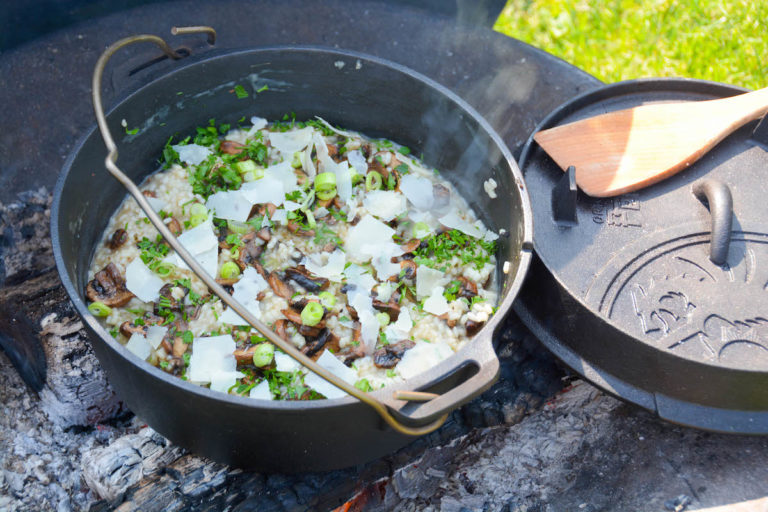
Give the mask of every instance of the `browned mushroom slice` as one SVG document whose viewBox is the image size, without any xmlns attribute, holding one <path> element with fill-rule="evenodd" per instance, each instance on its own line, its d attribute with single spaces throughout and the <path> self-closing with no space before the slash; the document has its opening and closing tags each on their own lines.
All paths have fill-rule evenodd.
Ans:
<svg viewBox="0 0 768 512">
<path fill-rule="evenodd" d="M 262 253 L 264 248 L 262 244 L 257 242 L 257 235 L 255 232 L 251 232 L 240 238 L 244 245 L 239 248 L 238 255 L 236 262 L 241 269 L 243 270 L 254 262 L 258 260 Z"/>
<path fill-rule="evenodd" d="M 325 326 L 325 322 L 322 320 L 317 324 L 313 326 L 307 326 L 302 323 L 301 314 L 292 308 L 282 309 L 281 311 L 285 317 L 296 325 L 299 333 L 307 337 L 317 337 Z"/>
<path fill-rule="evenodd" d="M 125 321 L 120 325 L 119 330 L 120 333 L 127 338 L 129 338 L 134 334 L 140 334 L 144 336 L 146 335 L 149 326 L 145 324 L 146 325 L 135 325 L 130 321 Z"/>
<path fill-rule="evenodd" d="M 284 340 L 289 341 L 289 337 L 287 331 L 288 321 L 284 319 L 277 319 L 274 324 L 274 330 L 277 335 Z"/>
<path fill-rule="evenodd" d="M 376 299 L 372 300 L 372 306 L 377 310 L 388 314 L 391 322 L 397 321 L 400 311 L 400 306 L 395 302 L 390 301 L 386 303 Z"/>
<path fill-rule="evenodd" d="M 485 322 L 478 322 L 471 320 L 467 320 L 465 327 L 466 332 L 468 336 L 474 336 L 484 326 Z"/>
<path fill-rule="evenodd" d="M 115 231 L 107 243 L 107 245 L 110 249 L 114 250 L 124 245 L 128 238 L 127 233 L 125 229 L 120 228 Z"/>
<path fill-rule="evenodd" d="M 246 146 L 236 141 L 225 140 L 220 143 L 220 152 L 232 155 L 237 155 L 243 152 Z"/>
<path fill-rule="evenodd" d="M 406 253 L 412 253 L 417 249 L 418 249 L 421 243 L 421 239 L 413 239 L 408 242 L 407 243 L 400 246 L 402 250 Z"/>
<path fill-rule="evenodd" d="M 125 280 L 117 268 L 113 263 L 109 263 L 105 268 L 95 274 L 94 279 L 89 282 L 86 287 L 86 295 L 88 299 L 94 302 L 101 302 L 106 305 L 112 307 L 119 307 L 124 305 L 134 296 L 125 286 Z"/>
<path fill-rule="evenodd" d="M 262 228 L 262 229 L 257 232 L 256 231 L 256 236 L 265 242 L 269 242 L 271 239 L 271 233 L 269 228 Z"/>
<path fill-rule="evenodd" d="M 216 278 L 215 281 L 220 285 L 226 288 L 227 287 L 231 287 L 238 282 L 240 278 L 236 277 L 237 278 Z"/>
<path fill-rule="evenodd" d="M 398 281 L 403 281 L 404 279 L 411 280 L 416 278 L 417 270 L 417 265 L 414 261 L 409 259 L 405 259 L 400 261 L 400 270 L 399 274 L 391 276 L 388 280 L 393 282 Z"/>
<path fill-rule="evenodd" d="M 303 267 L 292 267 L 285 270 L 286 279 L 293 281 L 308 291 L 315 293 L 328 288 L 330 281 L 325 278 L 312 276 L 312 274 Z"/>
<path fill-rule="evenodd" d="M 167 225 L 168 229 L 175 235 L 177 236 L 181 234 L 182 232 L 182 228 L 180 223 L 176 218 L 172 217 L 171 218 Z"/>
<path fill-rule="evenodd" d="M 182 337 L 178 336 L 174 338 L 174 343 L 172 349 L 172 356 L 181 358 L 188 348 L 188 344 L 184 342 Z"/>
<path fill-rule="evenodd" d="M 392 368 L 400 362 L 405 352 L 415 346 L 415 343 L 410 340 L 406 339 L 400 341 L 397 343 L 385 346 L 375 351 L 373 357 L 375 366 L 381 368 Z"/>
<path fill-rule="evenodd" d="M 334 352 L 338 352 L 339 346 L 338 344 L 339 340 L 328 328 L 323 328 L 320 333 L 314 340 L 308 341 L 306 345 L 302 348 L 302 352 L 309 357 L 316 359 L 314 356 L 318 356 L 326 349 L 330 349 Z"/>
<path fill-rule="evenodd" d="M 478 292 L 477 284 L 470 280 L 462 276 L 459 276 L 458 279 L 461 283 L 461 287 L 458 296 L 463 297 L 468 299 L 472 299 L 473 297 L 477 296 Z"/>
<path fill-rule="evenodd" d="M 283 281 L 277 273 L 274 271 L 269 274 L 267 279 L 268 283 L 276 295 L 277 295 L 289 301 L 293 293 L 293 292 L 289 285 Z"/>
<path fill-rule="evenodd" d="M 315 236 L 315 231 L 310 229 L 306 229 L 301 227 L 296 221 L 290 220 L 287 225 L 288 230 L 295 234 L 300 236 L 311 237 Z"/>
<path fill-rule="evenodd" d="M 253 362 L 253 354 L 256 349 L 256 345 L 251 345 L 244 349 L 236 349 L 233 354 L 238 364 L 249 364 Z"/>
</svg>

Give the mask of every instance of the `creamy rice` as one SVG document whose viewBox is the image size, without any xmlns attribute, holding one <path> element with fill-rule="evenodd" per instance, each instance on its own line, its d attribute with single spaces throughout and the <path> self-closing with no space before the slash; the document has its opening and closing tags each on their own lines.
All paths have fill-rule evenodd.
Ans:
<svg viewBox="0 0 768 512">
<path fill-rule="evenodd" d="M 168 168 L 149 177 L 140 188 L 171 228 L 179 231 L 182 243 L 258 318 L 331 371 L 366 391 L 418 375 L 462 347 L 492 314 L 497 300 L 495 234 L 483 227 L 454 188 L 399 145 L 332 128 L 322 121 L 273 123 L 254 117 L 250 127 L 231 130 L 213 125 L 199 128 L 197 137 L 165 149 Z M 88 292 L 95 312 L 113 335 L 139 357 L 187 380 L 221 391 L 264 399 L 333 398 L 344 394 L 311 374 L 271 347 L 206 288 L 164 244 L 135 201 L 128 196 L 110 221 L 91 264 Z"/>
</svg>

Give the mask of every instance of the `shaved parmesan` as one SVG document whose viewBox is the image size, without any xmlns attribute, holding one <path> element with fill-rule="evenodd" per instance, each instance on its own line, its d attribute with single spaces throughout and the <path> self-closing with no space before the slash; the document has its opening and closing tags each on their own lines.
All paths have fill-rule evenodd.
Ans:
<svg viewBox="0 0 768 512">
<path fill-rule="evenodd" d="M 462 218 L 459 215 L 454 209 L 453 211 L 438 219 L 440 223 L 449 228 L 458 230 L 470 236 L 477 238 L 483 238 L 485 234 L 485 230 L 480 228 L 477 224 L 473 224 Z"/>
<path fill-rule="evenodd" d="M 151 353 L 151 346 L 145 337 L 138 333 L 134 333 L 124 347 L 144 361 L 147 359 Z"/>
<path fill-rule="evenodd" d="M 254 399 L 269 400 L 273 400 L 274 396 L 272 394 L 269 386 L 269 382 L 265 379 L 253 388 L 250 391 L 249 397 Z"/>
<path fill-rule="evenodd" d="M 247 131 L 247 137 L 250 138 L 254 136 L 257 132 L 267 126 L 267 120 L 263 118 L 255 116 L 253 116 L 249 119 L 253 126 Z"/>
<path fill-rule="evenodd" d="M 269 132 L 269 138 L 270 144 L 284 155 L 291 155 L 295 152 L 300 151 L 307 147 L 311 143 L 314 130 L 312 127 L 306 127 L 301 129 L 284 132 Z"/>
<path fill-rule="evenodd" d="M 405 352 L 400 362 L 396 367 L 396 370 L 403 378 L 408 379 L 429 370 L 452 355 L 454 351 L 446 344 L 440 343 L 416 342 L 415 346 Z"/>
<path fill-rule="evenodd" d="M 430 210 L 434 204 L 433 183 L 428 179 L 423 177 L 419 177 L 413 174 L 409 174 L 402 177 L 400 184 L 400 189 L 402 192 L 416 209 L 424 211 Z"/>
<path fill-rule="evenodd" d="M 342 201 L 349 203 L 352 197 L 352 172 L 349 166 L 348 162 L 344 161 L 337 165 L 336 165 L 334 170 L 337 182 L 337 193 Z"/>
<path fill-rule="evenodd" d="M 327 350 L 324 350 L 316 362 L 323 368 L 327 370 L 349 384 L 353 386 L 357 379 L 357 373 L 343 363 Z M 348 394 L 310 371 L 309 370 L 304 379 L 305 384 L 324 396 L 329 399 L 342 398 Z"/>
<path fill-rule="evenodd" d="M 343 272 L 347 280 L 347 283 L 363 290 L 371 290 L 375 286 L 377 282 L 367 270 L 355 264 L 350 264 Z"/>
<path fill-rule="evenodd" d="M 236 361 L 233 354 L 236 345 L 231 335 L 222 335 L 222 336 L 194 338 L 192 351 L 187 372 L 187 376 L 191 382 L 210 383 L 212 388 L 222 390 L 226 383 L 231 381 L 234 386 L 234 379 L 245 376 L 236 370 Z"/>
<path fill-rule="evenodd" d="M 388 340 L 392 343 L 400 340 L 409 338 L 410 332 L 413 326 L 408 309 L 404 307 L 398 315 L 398 320 L 386 327 L 385 332 Z"/>
<path fill-rule="evenodd" d="M 156 325 L 154 325 L 147 328 L 146 339 L 148 343 L 153 347 L 151 348 L 157 349 L 160 344 L 167 333 L 169 328 Z"/>
<path fill-rule="evenodd" d="M 166 208 L 166 202 L 162 199 L 149 196 L 145 196 L 145 198 L 148 202 L 153 210 L 157 212 Z"/>
<path fill-rule="evenodd" d="M 422 265 L 418 269 L 416 279 L 416 295 L 419 300 L 430 295 L 431 295 L 433 289 L 439 286 L 443 286 L 447 281 L 446 274 L 438 270 Z"/>
<path fill-rule="evenodd" d="M 401 193 L 394 191 L 389 191 L 375 190 L 367 193 L 363 201 L 363 206 L 373 215 L 385 221 L 390 221 L 405 211 L 407 207 L 406 202 L 406 197 Z"/>
<path fill-rule="evenodd" d="M 394 275 L 397 275 L 400 271 L 400 265 L 391 261 L 393 257 L 402 255 L 404 251 L 401 247 L 393 242 L 386 243 L 371 246 L 369 245 L 363 246 L 363 253 L 371 254 L 371 263 L 376 271 L 376 276 L 379 281 L 383 281 Z"/>
<path fill-rule="evenodd" d="M 257 296 L 260 292 L 268 288 L 268 284 L 255 268 L 249 266 L 244 270 L 240 280 L 233 285 L 234 291 L 231 297 L 241 304 L 244 308 L 258 319 L 261 313 Z M 248 322 L 239 315 L 229 306 L 219 318 L 219 322 L 235 325 L 248 325 Z"/>
<path fill-rule="evenodd" d="M 312 159 L 312 152 L 313 146 L 309 145 L 301 155 L 302 168 L 307 175 L 310 179 L 314 179 L 317 173 L 315 166 Z"/>
<path fill-rule="evenodd" d="M 273 178 L 282 182 L 285 194 L 288 194 L 299 189 L 296 173 L 288 160 L 268 167 L 264 171 L 264 178 Z"/>
<path fill-rule="evenodd" d="M 284 203 L 284 207 L 286 211 L 294 211 L 300 208 L 301 206 L 302 205 L 293 201 L 287 200 Z"/>
<path fill-rule="evenodd" d="M 242 373 L 237 371 L 232 371 L 228 372 L 218 372 L 211 376 L 210 385 L 210 390 L 227 393 L 231 387 L 237 384 L 237 379 L 246 376 Z"/>
<path fill-rule="evenodd" d="M 303 259 L 301 263 L 309 271 L 313 274 L 318 276 L 323 277 L 335 282 L 341 282 L 343 278 L 344 267 L 346 263 L 346 257 L 344 252 L 337 248 L 333 253 L 323 253 L 320 255 L 311 255 Z M 320 258 L 322 258 L 323 254 L 327 254 L 325 263 L 321 263 Z"/>
<path fill-rule="evenodd" d="M 283 181 L 273 176 L 269 177 L 265 175 L 262 179 L 244 183 L 239 191 L 251 204 L 255 204 L 272 203 L 278 206 L 282 205 L 286 191 Z"/>
<path fill-rule="evenodd" d="M 431 313 L 437 316 L 439 316 L 449 311 L 448 303 L 446 299 L 443 295 L 444 287 L 440 286 L 433 289 L 431 295 L 424 301 L 424 305 L 423 307 L 424 311 Z"/>
<path fill-rule="evenodd" d="M 240 222 L 244 222 L 248 219 L 253 203 L 250 201 L 239 191 L 220 191 L 208 197 L 206 204 L 206 208 L 213 211 L 216 217 Z"/>
<path fill-rule="evenodd" d="M 281 208 L 282 209 L 277 209 L 273 215 L 271 220 L 274 222 L 278 222 L 284 225 L 288 224 L 287 223 L 287 212 L 286 210 Z"/>
<path fill-rule="evenodd" d="M 349 230 L 345 247 L 349 255 L 361 262 L 368 261 L 371 256 L 370 251 L 372 246 L 380 245 L 384 242 L 391 242 L 394 234 L 395 230 L 370 215 L 366 215 L 358 223 Z M 364 251 L 365 246 L 369 246 L 368 252 Z"/>
<path fill-rule="evenodd" d="M 393 293 L 396 288 L 395 284 L 391 282 L 385 281 L 386 282 L 379 283 L 376 289 L 377 295 L 377 299 L 383 302 L 388 302 Z"/>
<path fill-rule="evenodd" d="M 275 351 L 274 356 L 276 368 L 277 371 L 286 372 L 292 372 L 297 370 L 302 366 L 290 356 L 282 352 Z"/>
<path fill-rule="evenodd" d="M 212 154 L 211 150 L 207 147 L 195 144 L 189 144 L 185 145 L 175 145 L 171 147 L 179 154 L 179 160 L 191 165 L 197 165 L 204 161 Z"/>
<path fill-rule="evenodd" d="M 365 158 L 360 150 L 355 150 L 349 151 L 345 154 L 349 163 L 355 170 L 358 174 L 365 175 L 367 172 L 368 166 L 367 162 Z"/>
<path fill-rule="evenodd" d="M 178 236 L 178 240 L 184 247 L 188 251 L 194 255 L 202 253 L 209 250 L 214 247 L 218 247 L 218 240 L 214 232 L 211 221 L 209 220 L 191 229 L 184 232 Z"/>
<path fill-rule="evenodd" d="M 138 298 L 144 302 L 151 302 L 157 299 L 159 295 L 159 290 L 164 284 L 163 280 L 151 271 L 142 261 L 140 257 L 136 257 L 126 268 L 126 288 Z"/>
</svg>

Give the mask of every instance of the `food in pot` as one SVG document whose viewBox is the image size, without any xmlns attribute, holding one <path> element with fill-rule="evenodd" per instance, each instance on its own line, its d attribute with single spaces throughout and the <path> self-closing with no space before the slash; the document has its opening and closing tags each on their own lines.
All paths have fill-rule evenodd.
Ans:
<svg viewBox="0 0 768 512">
<path fill-rule="evenodd" d="M 274 123 L 254 116 L 249 126 L 236 128 L 211 122 L 175 145 L 170 140 L 163 152 L 164 170 L 149 177 L 142 187 L 143 194 L 186 248 L 249 311 L 322 366 L 363 390 L 373 390 L 426 371 L 461 348 L 488 320 L 496 305 L 495 255 L 497 235 L 485 228 L 450 184 L 410 154 L 409 149 L 386 140 L 376 140 L 335 128 L 320 119 L 300 123 L 289 117 Z M 345 393 L 308 371 L 271 344 L 209 291 L 162 239 L 136 203 L 129 196 L 110 221 L 93 259 L 86 289 L 90 310 L 129 351 L 168 372 L 214 390 L 265 399 L 339 398 Z"/>
</svg>

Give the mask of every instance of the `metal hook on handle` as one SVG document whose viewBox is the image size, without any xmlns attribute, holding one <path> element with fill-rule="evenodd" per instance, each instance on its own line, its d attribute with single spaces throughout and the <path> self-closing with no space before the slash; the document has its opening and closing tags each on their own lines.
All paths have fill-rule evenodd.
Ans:
<svg viewBox="0 0 768 512">
<path fill-rule="evenodd" d="M 126 189 L 137 202 L 150 221 L 163 237 L 189 267 L 205 284 L 210 290 L 261 334 L 271 342 L 304 366 L 330 383 L 373 408 L 387 424 L 400 433 L 408 435 L 422 435 L 433 431 L 440 427 L 448 417 L 447 412 L 426 425 L 415 427 L 405 425 L 392 414 L 387 406 L 371 395 L 344 381 L 309 358 L 292 345 L 281 338 L 266 325 L 256 318 L 217 283 L 182 245 L 158 216 L 134 182 L 116 166 L 117 148 L 109 130 L 103 108 L 100 90 L 103 72 L 107 62 L 116 51 L 131 44 L 141 42 L 151 42 L 160 47 L 165 54 L 174 59 L 182 58 L 162 38 L 152 35 L 137 35 L 122 39 L 109 46 L 100 57 L 95 67 L 92 82 L 92 97 L 98 125 L 108 151 L 105 161 L 106 168 Z M 430 393 L 401 391 L 395 393 L 394 398 L 402 400 L 428 401 L 440 395 Z M 215 41 L 215 30 L 210 27 L 173 27 L 172 34 L 207 33 L 211 44 Z"/>
<path fill-rule="evenodd" d="M 710 260 L 716 265 L 723 265 L 727 260 L 731 236 L 733 212 L 733 202 L 730 190 L 726 184 L 720 181 L 712 179 L 704 179 L 693 184 L 692 191 L 697 199 L 709 207 L 711 218 Z"/>
</svg>

